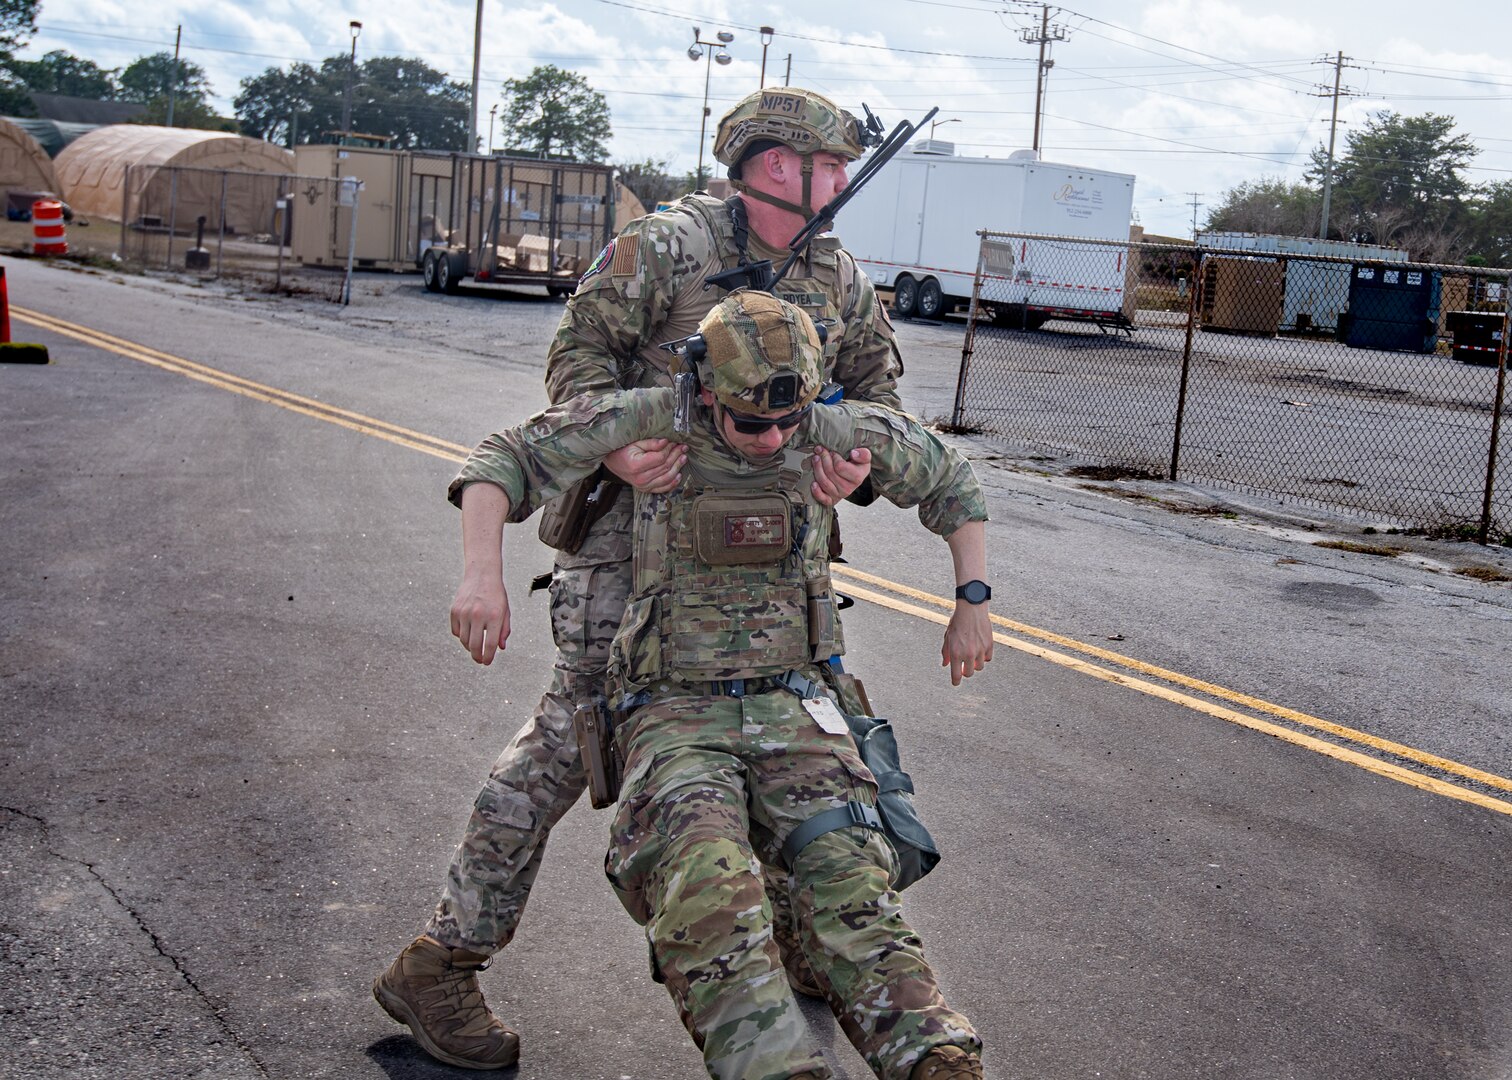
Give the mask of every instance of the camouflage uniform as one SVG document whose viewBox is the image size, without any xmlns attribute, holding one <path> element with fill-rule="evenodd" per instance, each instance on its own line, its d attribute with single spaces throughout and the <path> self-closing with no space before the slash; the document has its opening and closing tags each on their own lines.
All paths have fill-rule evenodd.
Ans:
<svg viewBox="0 0 1512 1080">
<path fill-rule="evenodd" d="M 574 699 L 603 685 L 610 641 L 619 625 L 630 586 L 632 499 L 623 491 L 611 510 L 594 524 L 578 552 L 558 555 L 551 583 L 551 617 L 558 653 L 549 687 L 532 719 L 500 754 L 476 803 L 426 933 L 446 945 L 491 953 L 505 947 L 513 937 L 540 864 L 549 831 L 581 795 L 585 782 L 572 729 Z M 705 277 L 749 258 L 781 257 L 750 236 L 743 247 L 731 206 L 706 195 L 691 195 L 668 210 L 634 221 L 597 259 L 570 301 L 548 356 L 547 390 L 554 403 L 620 388 L 666 386 L 671 381 L 660 344 L 692 333 L 719 299 L 719 290 L 702 288 Z M 890 324 L 870 282 L 833 236 L 820 237 L 779 287 L 779 294 L 817 318 L 835 319 L 825 351 L 825 378 L 843 385 L 846 397 L 899 407 L 895 383 L 902 370 Z"/>
<path fill-rule="evenodd" d="M 987 515 L 971 466 L 909 418 L 888 408 L 858 404 L 813 407 L 784 450 L 767 463 L 748 462 L 719 438 L 710 409 L 695 403 L 685 478 L 676 492 L 635 497 L 634 582 L 626 614 L 612 645 L 610 680 L 629 715 L 616 729 L 626 771 L 605 868 L 625 908 L 645 927 L 654 961 L 713 1077 L 734 1080 L 831 1074 L 811 1047 L 774 943 L 759 862 L 780 863 L 782 843 L 801 822 L 847 803 L 875 807 L 876 785 L 847 734 L 826 734 L 779 676 L 802 684 L 806 696 L 835 695 L 828 658 L 844 651 L 828 573 L 829 514 L 810 492 L 811 447 L 871 450 L 876 489 L 901 506 L 917 505 L 925 527 L 943 536 Z M 808 952 L 842 1028 L 880 1077 L 903 1080 L 932 1047 L 953 1045 L 975 1053 L 981 1045 L 968 1020 L 949 1009 L 888 884 L 895 858 L 882 833 L 855 825 L 820 835 L 791 861 L 789 882 Z M 518 521 L 628 441 L 671 434 L 675 392 L 655 389 L 573 399 L 479 445 L 450 488 L 455 502 L 468 482 L 491 481 L 506 490 Z M 733 496 L 737 519 L 771 549 L 764 561 L 728 563 L 707 550 L 701 507 L 724 507 Z"/>
</svg>

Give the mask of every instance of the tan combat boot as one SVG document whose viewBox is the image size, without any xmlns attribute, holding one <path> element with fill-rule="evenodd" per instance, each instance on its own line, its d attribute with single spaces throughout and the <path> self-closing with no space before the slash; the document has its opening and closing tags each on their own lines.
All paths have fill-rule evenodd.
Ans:
<svg viewBox="0 0 1512 1080">
<path fill-rule="evenodd" d="M 942 1045 L 934 1048 L 918 1062 L 910 1075 L 910 1080 L 983 1080 L 984 1075 L 982 1063 L 977 1055 L 952 1045 Z"/>
<path fill-rule="evenodd" d="M 491 1014 L 483 999 L 475 973 L 487 965 L 488 956 L 446 947 L 426 935 L 413 941 L 372 985 L 375 999 L 394 1020 L 408 1026 L 423 1048 L 436 1059 L 458 1067 L 481 1070 L 501 1069 L 516 1064 L 519 1054 L 519 1037 Z"/>
</svg>

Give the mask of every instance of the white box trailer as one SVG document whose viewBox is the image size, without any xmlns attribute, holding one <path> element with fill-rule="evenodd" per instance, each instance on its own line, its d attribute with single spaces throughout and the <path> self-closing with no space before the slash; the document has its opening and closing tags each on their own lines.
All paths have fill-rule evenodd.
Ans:
<svg viewBox="0 0 1512 1080">
<path fill-rule="evenodd" d="M 902 316 L 936 317 L 968 302 L 981 249 L 979 230 L 1105 240 L 1129 240 L 1134 176 L 1036 160 L 1032 151 L 1020 151 L 1005 159 L 955 157 L 952 144 L 923 140 L 885 166 L 840 213 L 835 229 L 874 284 L 894 289 L 894 309 Z M 1125 288 L 1129 257 L 1127 248 L 1071 244 L 1061 241 L 1004 238 L 992 244 L 982 298 L 1004 322 L 1034 327 L 1053 317 L 1083 318 L 1127 326 Z"/>
</svg>

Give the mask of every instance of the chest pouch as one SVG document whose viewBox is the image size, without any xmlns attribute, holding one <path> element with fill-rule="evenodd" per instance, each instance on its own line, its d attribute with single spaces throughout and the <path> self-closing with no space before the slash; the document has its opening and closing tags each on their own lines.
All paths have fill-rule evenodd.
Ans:
<svg viewBox="0 0 1512 1080">
<path fill-rule="evenodd" d="M 694 551 L 699 561 L 710 566 L 772 563 L 780 561 L 789 553 L 792 545 L 791 505 L 784 495 L 777 493 L 755 493 L 743 495 L 707 494 L 699 496 L 693 501 Z"/>
</svg>

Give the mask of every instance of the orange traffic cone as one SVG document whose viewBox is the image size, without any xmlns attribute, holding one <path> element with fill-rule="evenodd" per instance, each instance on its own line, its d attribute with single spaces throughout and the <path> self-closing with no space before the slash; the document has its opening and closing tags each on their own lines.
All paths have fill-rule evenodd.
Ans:
<svg viewBox="0 0 1512 1080">
<path fill-rule="evenodd" d="M 62 202 L 49 199 L 35 201 L 32 206 L 32 214 L 34 238 L 34 255 L 62 255 L 68 252 Z"/>
<path fill-rule="evenodd" d="M 40 344 L 22 343 L 12 343 L 7 286 L 4 266 L 0 264 L 0 362 L 17 363 L 48 364 L 51 360 L 46 346 Z"/>
</svg>

